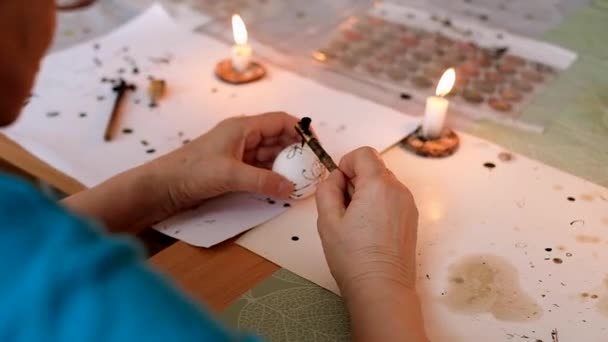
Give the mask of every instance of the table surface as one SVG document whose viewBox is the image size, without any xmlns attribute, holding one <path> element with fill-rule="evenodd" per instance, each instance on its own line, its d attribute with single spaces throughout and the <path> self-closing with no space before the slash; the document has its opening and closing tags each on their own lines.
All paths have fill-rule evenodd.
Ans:
<svg viewBox="0 0 608 342">
<path fill-rule="evenodd" d="M 550 41 L 579 52 L 579 59 L 557 84 L 546 92 L 537 102 L 532 104 L 524 115 L 552 115 L 554 120 L 543 135 L 527 133 L 485 122 L 470 128 L 469 132 L 556 167 L 608 187 L 608 174 L 605 170 L 608 165 L 608 58 L 608 45 L 604 44 L 606 30 L 608 26 L 608 0 L 596 0 L 592 6 L 582 10 L 566 20 L 559 28 L 548 33 L 545 38 Z M 232 240 L 210 249 L 203 249 L 192 247 L 182 242 L 175 243 L 150 259 L 151 264 L 172 278 L 191 295 L 215 311 L 220 311 L 246 291 L 279 269 L 279 267 L 237 245 Z M 30 154 L 4 136 L 0 136 L 0 156 L 6 161 L 69 194 L 85 189 L 80 183 L 56 170 Z"/>
</svg>

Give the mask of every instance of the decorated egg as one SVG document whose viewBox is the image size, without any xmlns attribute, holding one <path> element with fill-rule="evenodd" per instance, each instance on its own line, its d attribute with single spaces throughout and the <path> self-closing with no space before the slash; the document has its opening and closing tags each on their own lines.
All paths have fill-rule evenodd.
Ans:
<svg viewBox="0 0 608 342">
<path fill-rule="evenodd" d="M 322 181 L 326 174 L 326 169 L 309 147 L 298 143 L 289 146 L 282 150 L 276 158 L 273 164 L 272 170 L 284 176 L 294 184 L 294 190 L 290 197 L 293 199 L 302 199 L 308 197 L 314 193 L 318 183 Z"/>
</svg>

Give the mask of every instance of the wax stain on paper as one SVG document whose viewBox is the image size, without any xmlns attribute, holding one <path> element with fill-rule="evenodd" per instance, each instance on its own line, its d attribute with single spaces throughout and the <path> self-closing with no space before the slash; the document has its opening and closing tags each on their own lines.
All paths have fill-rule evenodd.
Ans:
<svg viewBox="0 0 608 342">
<path fill-rule="evenodd" d="M 464 257 L 449 267 L 449 285 L 444 302 L 452 311 L 465 314 L 491 313 L 497 320 L 521 322 L 538 320 L 542 315 L 543 310 L 538 303 L 521 288 L 517 269 L 505 258 L 493 255 L 473 255 Z"/>
</svg>

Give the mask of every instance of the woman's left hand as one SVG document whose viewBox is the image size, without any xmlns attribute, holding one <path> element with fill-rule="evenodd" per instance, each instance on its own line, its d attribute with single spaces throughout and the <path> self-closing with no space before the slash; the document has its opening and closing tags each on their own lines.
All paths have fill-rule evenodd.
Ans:
<svg viewBox="0 0 608 342">
<path fill-rule="evenodd" d="M 148 166 L 153 168 L 165 181 L 167 192 L 167 209 L 174 212 L 189 208 L 198 204 L 203 200 L 230 192 L 255 192 L 278 198 L 287 198 L 293 190 L 293 184 L 282 176 L 269 170 L 277 154 L 288 145 L 298 142 L 300 138 L 294 128 L 299 119 L 282 112 L 274 112 L 259 115 L 234 117 L 223 121 L 207 133 L 181 148 L 152 162 Z"/>
<path fill-rule="evenodd" d="M 183 210 L 191 208 L 199 204 L 204 200 L 230 192 L 255 192 L 278 198 L 287 198 L 293 190 L 293 185 L 286 179 L 270 170 L 275 157 L 285 147 L 300 140 L 294 128 L 298 120 L 285 113 L 277 112 L 251 116 L 234 117 L 223 121 L 210 131 L 188 144 L 155 160 L 115 176 L 95 187 L 68 197 L 62 201 L 65 206 L 80 214 L 95 218 L 106 225 L 109 230 L 115 232 L 137 232 L 158 221 L 163 220 Z"/>
</svg>

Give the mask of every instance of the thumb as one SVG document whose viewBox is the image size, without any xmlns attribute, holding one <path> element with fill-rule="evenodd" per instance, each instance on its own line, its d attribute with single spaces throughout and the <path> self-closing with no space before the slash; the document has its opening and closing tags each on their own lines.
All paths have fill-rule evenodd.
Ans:
<svg viewBox="0 0 608 342">
<path fill-rule="evenodd" d="M 234 168 L 236 174 L 233 178 L 232 190 L 234 191 L 255 192 L 274 197 L 287 199 L 294 189 L 293 184 L 287 179 L 281 175 L 266 169 L 256 167 L 242 163 L 237 163 Z"/>
</svg>

